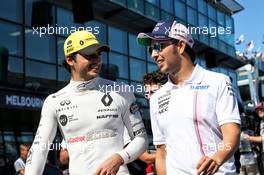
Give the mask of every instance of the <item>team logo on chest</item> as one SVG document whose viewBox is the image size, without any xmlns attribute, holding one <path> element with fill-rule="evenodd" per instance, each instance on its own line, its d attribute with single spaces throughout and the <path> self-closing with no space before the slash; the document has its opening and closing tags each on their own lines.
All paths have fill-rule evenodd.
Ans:
<svg viewBox="0 0 264 175">
<path fill-rule="evenodd" d="M 105 106 L 110 106 L 113 101 L 113 99 L 110 95 L 109 93 L 105 94 L 104 95 L 101 100 L 101 101 L 104 105 Z"/>
</svg>

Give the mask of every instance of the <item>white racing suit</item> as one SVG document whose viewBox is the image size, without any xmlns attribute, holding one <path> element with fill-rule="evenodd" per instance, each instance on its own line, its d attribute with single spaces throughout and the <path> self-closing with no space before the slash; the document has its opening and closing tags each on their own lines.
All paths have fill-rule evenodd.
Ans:
<svg viewBox="0 0 264 175">
<path fill-rule="evenodd" d="M 47 157 L 49 146 L 52 142 L 55 136 L 58 124 L 62 135 L 66 142 L 69 155 L 69 171 L 71 175 L 92 175 L 103 162 L 113 154 L 118 153 L 124 160 L 126 164 L 136 159 L 146 149 L 147 143 L 147 136 L 138 107 L 135 102 L 135 98 L 133 94 L 130 90 L 127 85 L 122 84 L 107 80 L 97 77 L 87 82 L 81 81 L 72 81 L 65 87 L 56 93 L 48 96 L 43 105 L 41 113 L 41 118 L 34 141 L 28 155 L 25 171 L 25 175 L 38 175 L 42 174 L 45 162 Z M 131 138 L 134 138 L 127 147 L 123 149 L 123 139 L 124 127 L 126 127 Z M 126 165 L 122 165 L 117 174 L 120 175 L 125 175 L 129 174 Z"/>
</svg>

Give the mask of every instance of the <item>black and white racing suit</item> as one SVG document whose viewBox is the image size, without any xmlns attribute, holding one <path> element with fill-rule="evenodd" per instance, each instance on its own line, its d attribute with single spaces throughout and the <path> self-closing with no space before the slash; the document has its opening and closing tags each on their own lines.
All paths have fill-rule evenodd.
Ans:
<svg viewBox="0 0 264 175">
<path fill-rule="evenodd" d="M 37 132 L 28 156 L 25 171 L 25 175 L 38 175 L 42 174 L 48 151 L 48 146 L 53 140 L 55 136 L 58 124 L 62 134 L 67 143 L 67 147 L 70 161 L 69 166 L 70 175 L 90 175 L 95 172 L 98 167 L 108 158 L 116 152 L 124 159 L 125 164 L 126 164 L 136 159 L 146 149 L 147 143 L 147 136 L 138 107 L 135 102 L 135 98 L 133 94 L 126 85 L 107 80 L 97 77 L 87 82 L 81 81 L 71 81 L 67 86 L 56 93 L 48 96 L 43 105 L 41 113 L 41 118 Z M 123 139 L 124 127 L 127 127 L 129 134 L 133 139 L 127 147 L 123 149 Z M 121 165 L 117 175 L 125 175 L 129 174 L 126 165 Z"/>
</svg>

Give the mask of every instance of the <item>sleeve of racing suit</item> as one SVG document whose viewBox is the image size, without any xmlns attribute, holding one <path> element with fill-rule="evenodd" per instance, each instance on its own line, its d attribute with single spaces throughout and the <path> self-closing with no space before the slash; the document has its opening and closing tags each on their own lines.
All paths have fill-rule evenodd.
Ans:
<svg viewBox="0 0 264 175">
<path fill-rule="evenodd" d="M 54 106 L 52 102 L 51 103 L 52 98 L 50 95 L 45 101 L 42 108 L 40 122 L 32 145 L 28 154 L 25 170 L 25 175 L 39 175 L 43 172 L 48 153 L 50 143 L 51 144 L 52 143 L 56 133 L 57 127 L 57 121 L 55 115 L 55 111 L 53 107 Z"/>
<path fill-rule="evenodd" d="M 226 75 L 223 75 L 219 81 L 220 82 L 219 86 L 217 99 L 216 106 L 216 112 L 217 118 L 219 125 L 220 126 L 227 123 L 235 123 L 239 124 L 241 123 L 240 118 L 236 96 L 234 93 L 231 81 L 230 80 Z"/>
<path fill-rule="evenodd" d="M 136 103 L 135 102 L 136 100 L 133 94 L 134 93 L 127 93 L 123 96 L 124 98 L 124 103 L 122 111 L 122 115 L 125 126 L 132 140 L 124 149 L 117 153 L 124 159 L 124 164 L 131 162 L 139 157 L 146 149 L 148 144 L 146 131 L 140 114 L 139 109 Z"/>
</svg>

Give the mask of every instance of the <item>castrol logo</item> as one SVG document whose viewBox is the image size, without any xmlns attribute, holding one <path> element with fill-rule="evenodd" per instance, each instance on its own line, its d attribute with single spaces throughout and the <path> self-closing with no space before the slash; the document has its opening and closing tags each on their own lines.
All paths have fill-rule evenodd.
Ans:
<svg viewBox="0 0 264 175">
<path fill-rule="evenodd" d="M 68 139 L 68 143 L 71 144 L 76 143 L 83 142 L 87 139 L 86 138 L 85 136 L 77 136 L 73 137 L 69 137 Z"/>
</svg>

